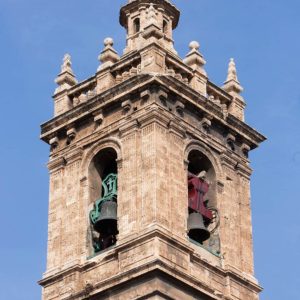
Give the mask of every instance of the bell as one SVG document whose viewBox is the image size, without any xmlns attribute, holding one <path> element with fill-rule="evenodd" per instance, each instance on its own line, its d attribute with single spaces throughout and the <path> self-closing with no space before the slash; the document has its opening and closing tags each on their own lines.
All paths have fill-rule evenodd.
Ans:
<svg viewBox="0 0 300 300">
<path fill-rule="evenodd" d="M 205 241 L 210 238 L 210 233 L 206 227 L 205 227 L 203 219 L 203 216 L 199 213 L 193 212 L 195 213 L 191 213 L 188 218 L 188 236 L 193 240 L 202 244 Z"/>
<path fill-rule="evenodd" d="M 114 235 L 118 234 L 117 225 L 117 203 L 109 200 L 110 201 L 105 201 L 101 206 L 100 216 L 96 222 L 94 226 L 95 230 L 101 234 L 103 236 Z"/>
</svg>

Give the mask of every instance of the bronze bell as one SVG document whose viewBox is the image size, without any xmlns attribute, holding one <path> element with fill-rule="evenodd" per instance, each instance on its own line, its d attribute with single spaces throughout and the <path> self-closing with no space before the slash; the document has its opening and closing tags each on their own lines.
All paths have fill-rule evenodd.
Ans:
<svg viewBox="0 0 300 300">
<path fill-rule="evenodd" d="M 103 236 L 114 235 L 118 234 L 117 225 L 117 203 L 113 201 L 109 200 L 110 201 L 105 201 L 101 206 L 100 216 L 94 226 L 95 230 L 101 234 Z"/>
<path fill-rule="evenodd" d="M 195 213 L 191 213 L 188 218 L 188 237 L 197 242 L 202 243 L 208 239 L 209 239 L 210 235 L 210 233 L 206 227 L 205 227 L 203 219 L 203 216 L 199 213 L 193 212 Z"/>
</svg>

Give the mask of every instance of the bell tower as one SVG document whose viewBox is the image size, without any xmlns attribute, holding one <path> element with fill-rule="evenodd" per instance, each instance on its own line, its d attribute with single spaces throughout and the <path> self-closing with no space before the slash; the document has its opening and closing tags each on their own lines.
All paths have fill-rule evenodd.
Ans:
<svg viewBox="0 0 300 300">
<path fill-rule="evenodd" d="M 241 94 L 243 89 L 238 79 L 234 59 L 230 60 L 227 78 L 222 88 L 210 81 L 205 70 L 205 61 L 198 42 L 191 42 L 185 58 L 181 59 L 174 48 L 172 32 L 178 24 L 180 12 L 169 0 L 130 0 L 121 8 L 120 23 L 127 31 L 127 44 L 122 56 L 115 52 L 113 38 L 106 38 L 99 58 L 100 64 L 95 74 L 86 80 L 79 83 L 72 69 L 71 56 L 65 55 L 60 73 L 56 80 L 58 86 L 54 94 L 54 118 L 41 125 L 41 139 L 50 145 L 50 157 L 48 165 L 50 178 L 47 267 L 39 283 L 43 288 L 43 300 L 158 299 L 190 300 L 194 299 L 211 300 L 231 299 L 250 300 L 259 299 L 260 286 L 254 276 L 250 190 L 251 169 L 248 154 L 266 138 L 245 123 L 244 112 L 246 104 Z"/>
</svg>

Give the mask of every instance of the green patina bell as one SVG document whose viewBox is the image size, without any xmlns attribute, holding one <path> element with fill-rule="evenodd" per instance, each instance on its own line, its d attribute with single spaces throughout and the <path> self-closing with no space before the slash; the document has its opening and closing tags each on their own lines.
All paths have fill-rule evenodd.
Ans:
<svg viewBox="0 0 300 300">
<path fill-rule="evenodd" d="M 117 234 L 117 203 L 114 201 L 109 200 L 102 203 L 99 217 L 96 221 L 94 225 L 95 230 L 98 232 L 102 235 Z"/>
<path fill-rule="evenodd" d="M 96 201 L 94 208 L 90 213 L 90 219 L 95 231 L 101 234 L 100 235 L 99 244 L 100 242 L 101 249 L 105 249 L 109 244 L 115 243 L 116 235 L 118 234 L 117 217 L 117 174 L 110 174 L 102 181 L 102 198 Z"/>
</svg>

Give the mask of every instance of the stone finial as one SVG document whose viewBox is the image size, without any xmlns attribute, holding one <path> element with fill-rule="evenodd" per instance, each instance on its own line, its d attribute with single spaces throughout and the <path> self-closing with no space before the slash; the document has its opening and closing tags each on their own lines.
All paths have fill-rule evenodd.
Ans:
<svg viewBox="0 0 300 300">
<path fill-rule="evenodd" d="M 56 77 L 55 82 L 60 86 L 56 89 L 55 93 L 57 93 L 69 88 L 74 85 L 77 84 L 77 81 L 72 69 L 72 66 L 71 57 L 69 54 L 65 54 L 63 59 L 63 63 L 61 66 L 61 71 L 57 78 Z"/>
<path fill-rule="evenodd" d="M 225 81 L 235 80 L 237 83 L 238 81 L 236 67 L 236 65 L 233 58 L 231 58 L 229 63 L 228 70 L 227 80 Z"/>
<path fill-rule="evenodd" d="M 227 78 L 223 86 L 223 88 L 227 93 L 233 97 L 233 100 L 229 107 L 228 112 L 236 117 L 241 120 L 244 121 L 245 117 L 244 116 L 244 112 L 246 104 L 241 94 L 243 92 L 243 88 L 238 80 L 236 65 L 233 58 L 231 58 L 229 63 L 228 70 Z"/>
<path fill-rule="evenodd" d="M 104 48 L 100 55 L 99 55 L 98 59 L 102 64 L 98 67 L 98 71 L 102 70 L 103 69 L 112 65 L 120 59 L 119 55 L 113 47 L 113 45 L 114 43 L 112 38 L 109 37 L 104 39 Z"/>
<path fill-rule="evenodd" d="M 243 90 L 243 88 L 238 80 L 236 66 L 235 62 L 233 58 L 231 58 L 229 63 L 228 70 L 227 78 L 225 82 L 223 87 L 225 91 L 226 91 L 229 93 L 233 91 L 237 93 L 241 93 Z"/>
<path fill-rule="evenodd" d="M 66 53 L 68 54 L 65 54 L 63 59 L 63 63 L 61 67 L 61 73 L 66 72 L 72 73 L 73 75 L 73 71 L 71 67 L 72 65 L 71 58 L 70 54 Z"/>
<path fill-rule="evenodd" d="M 190 41 L 189 47 L 191 51 L 195 50 L 195 51 L 199 50 L 200 46 L 200 44 L 196 41 L 192 41 L 191 43 Z"/>
<path fill-rule="evenodd" d="M 204 66 L 206 63 L 206 62 L 203 56 L 199 51 L 200 46 L 198 42 L 196 41 L 192 41 L 189 45 L 190 51 L 186 56 L 184 59 L 184 63 L 191 67 L 192 69 L 200 71 L 201 74 L 205 76 L 207 76 L 207 74 L 204 68 Z"/>
</svg>

